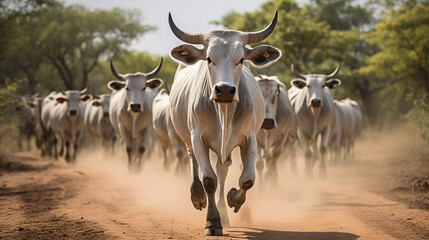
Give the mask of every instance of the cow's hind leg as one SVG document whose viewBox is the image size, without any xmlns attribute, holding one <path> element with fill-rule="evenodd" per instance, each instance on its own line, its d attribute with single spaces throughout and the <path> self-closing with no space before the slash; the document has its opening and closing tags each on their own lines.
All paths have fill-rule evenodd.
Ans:
<svg viewBox="0 0 429 240">
<path fill-rule="evenodd" d="M 248 138 L 244 146 L 240 146 L 241 152 L 241 156 L 243 164 L 243 170 L 239 180 L 240 189 L 233 188 L 228 192 L 227 199 L 229 207 L 234 208 L 234 212 L 238 212 L 242 205 L 245 201 L 246 197 L 246 192 L 253 186 L 255 179 L 255 164 L 257 144 L 256 141 L 256 137 L 253 132 Z"/>
<path fill-rule="evenodd" d="M 218 178 L 218 197 L 217 206 L 220 212 L 221 219 L 223 226 L 229 227 L 228 226 L 230 225 L 227 211 L 227 207 L 226 205 L 224 191 L 225 193 L 225 188 L 224 188 L 227 175 L 228 171 L 228 166 L 222 165 L 220 159 L 218 159 L 216 166 L 216 171 Z M 230 156 L 227 157 L 230 158 Z"/>
</svg>

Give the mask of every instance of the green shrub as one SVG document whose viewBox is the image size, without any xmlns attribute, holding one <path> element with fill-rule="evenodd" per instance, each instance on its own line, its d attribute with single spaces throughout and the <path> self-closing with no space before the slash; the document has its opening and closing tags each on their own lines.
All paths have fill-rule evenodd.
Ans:
<svg viewBox="0 0 429 240">
<path fill-rule="evenodd" d="M 425 141 L 429 143 L 429 96 L 427 93 L 419 97 L 414 97 L 411 93 L 408 97 L 408 99 L 412 100 L 413 104 L 413 106 L 407 117 L 410 120 L 415 124 L 416 124 L 419 129 L 421 135 Z"/>
</svg>

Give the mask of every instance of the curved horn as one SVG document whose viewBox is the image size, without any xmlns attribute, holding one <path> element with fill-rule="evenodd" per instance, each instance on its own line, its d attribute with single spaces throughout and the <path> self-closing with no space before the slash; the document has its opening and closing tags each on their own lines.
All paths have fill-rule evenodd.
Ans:
<svg viewBox="0 0 429 240">
<path fill-rule="evenodd" d="M 326 74 L 326 79 L 328 79 L 332 78 L 338 73 L 339 69 L 339 65 L 338 64 L 336 68 L 331 74 L 327 75 Z"/>
<path fill-rule="evenodd" d="M 274 29 L 276 25 L 278 16 L 278 12 L 277 10 L 270 24 L 264 29 L 257 32 L 254 32 L 248 33 L 248 40 L 247 44 L 250 44 L 260 42 L 267 38 L 272 32 Z"/>
<path fill-rule="evenodd" d="M 169 94 L 170 96 L 170 89 L 168 87 L 167 81 L 165 81 L 164 84 L 164 88 L 168 96 Z"/>
<path fill-rule="evenodd" d="M 85 88 L 82 90 L 80 92 L 81 95 L 85 94 L 88 90 L 87 86 L 86 88 Z"/>
<path fill-rule="evenodd" d="M 299 72 L 298 71 L 295 67 L 294 64 L 291 64 L 292 71 L 293 71 L 296 76 L 302 79 L 306 79 L 304 75 Z"/>
<path fill-rule="evenodd" d="M 201 33 L 193 34 L 184 32 L 177 27 L 174 22 L 172 18 L 171 13 L 169 13 L 169 25 L 172 31 L 175 35 L 176 37 L 185 42 L 193 44 L 203 44 L 203 38 Z"/>
<path fill-rule="evenodd" d="M 158 65 L 155 69 L 150 72 L 145 75 L 147 75 L 147 79 L 153 78 L 160 70 L 163 62 L 163 58 L 162 57 Z"/>
<path fill-rule="evenodd" d="M 124 80 L 123 75 L 117 72 L 114 67 L 113 64 L 112 60 L 114 59 L 111 59 L 110 62 L 110 66 L 112 74 L 119 80 Z"/>
</svg>

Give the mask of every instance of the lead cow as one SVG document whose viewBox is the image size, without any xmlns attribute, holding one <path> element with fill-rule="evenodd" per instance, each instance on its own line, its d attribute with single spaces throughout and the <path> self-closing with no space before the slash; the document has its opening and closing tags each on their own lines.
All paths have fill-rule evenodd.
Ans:
<svg viewBox="0 0 429 240">
<path fill-rule="evenodd" d="M 112 91 L 110 99 L 109 113 L 111 123 L 123 142 L 125 142 L 129 165 L 129 170 L 139 170 L 141 167 L 141 158 L 146 149 L 151 133 L 152 128 L 151 124 L 152 116 L 152 102 L 156 95 L 156 91 L 151 90 L 155 89 L 162 84 L 162 80 L 157 78 L 152 79 L 160 70 L 162 65 L 162 58 L 157 67 L 149 73 L 143 73 L 139 72 L 135 73 L 121 74 L 116 71 L 111 60 L 110 63 L 112 73 L 119 81 L 109 81 L 108 86 Z"/>
<path fill-rule="evenodd" d="M 170 96 L 170 110 L 172 123 L 178 134 L 186 145 L 191 165 L 191 172 L 193 180 L 191 187 L 191 201 L 196 209 L 201 210 L 207 206 L 206 192 L 208 199 L 208 206 L 205 230 L 205 235 L 222 235 L 221 217 L 226 225 L 228 220 L 224 194 L 224 184 L 228 169 L 232 162 L 230 156 L 233 149 L 240 146 L 243 168 L 239 181 L 239 190 L 232 188 L 227 195 L 228 205 L 237 212 L 245 201 L 246 193 L 253 185 L 255 181 L 255 161 L 257 148 L 256 135 L 262 125 L 264 117 L 264 100 L 260 89 L 251 71 L 242 64 L 246 60 L 251 61 L 254 65 L 263 66 L 278 59 L 281 55 L 280 50 L 271 46 L 265 45 L 252 48 L 246 44 L 258 43 L 268 37 L 274 29 L 277 21 L 277 11 L 271 23 L 265 30 L 251 33 L 229 30 L 216 30 L 205 33 L 191 34 L 184 32 L 177 27 L 169 13 L 169 24 L 172 31 L 180 40 L 193 44 L 202 44 L 204 48 L 197 48 L 191 45 L 180 45 L 171 50 L 170 55 L 181 63 L 176 72 Z M 209 154 L 209 148 L 217 155 L 216 175 L 210 163 Z M 215 201 L 215 194 L 217 187 L 219 192 L 217 205 Z M 202 173 L 203 184 L 199 178 L 199 166 Z"/>
</svg>

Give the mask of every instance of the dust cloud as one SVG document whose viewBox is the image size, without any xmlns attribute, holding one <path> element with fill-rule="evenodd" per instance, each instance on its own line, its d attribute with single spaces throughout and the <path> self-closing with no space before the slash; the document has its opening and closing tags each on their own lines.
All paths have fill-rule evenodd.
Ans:
<svg viewBox="0 0 429 240">
<path fill-rule="evenodd" d="M 227 209 L 231 225 L 235 227 L 284 228 L 284 224 L 288 224 L 296 230 L 307 230 L 299 226 L 294 226 L 293 222 L 305 219 L 309 216 L 317 216 L 321 218 L 326 218 L 322 210 L 328 207 L 341 207 L 359 203 L 360 196 L 356 193 L 365 188 L 372 189 L 377 183 L 376 177 L 383 174 L 382 161 L 388 161 L 390 156 L 401 153 L 401 147 L 422 144 L 415 137 L 403 130 L 398 130 L 381 133 L 377 131 L 366 130 L 358 140 L 355 146 L 355 159 L 337 164 L 333 164 L 327 161 L 327 179 L 318 178 L 318 163 L 314 168 L 315 178 L 307 178 L 304 173 L 304 160 L 299 153 L 296 161 L 299 171 L 294 175 L 289 168 L 290 160 L 282 156 L 279 160 L 278 171 L 279 178 L 277 187 L 261 184 L 257 174 L 257 179 L 255 185 L 247 194 L 246 202 L 237 214 L 231 209 Z M 180 222 L 185 225 L 194 226 L 202 229 L 205 222 L 206 208 L 201 212 L 194 209 L 190 200 L 190 192 L 191 176 L 187 173 L 179 174 L 175 172 L 175 158 L 171 157 L 174 162 L 168 171 L 164 170 L 162 154 L 155 150 L 150 157 L 144 155 L 142 172 L 137 174 L 128 173 L 127 158 L 121 147 L 117 146 L 114 154 L 109 154 L 93 149 L 84 149 L 78 157 L 78 161 L 73 168 L 91 178 L 94 185 L 85 186 L 87 195 L 88 201 L 99 201 L 111 206 L 110 212 L 134 211 L 138 214 L 144 214 L 141 209 L 150 209 L 150 214 L 168 216 L 163 224 L 168 226 Z M 226 192 L 233 187 L 238 188 L 238 181 L 241 171 L 241 159 L 237 148 L 232 155 L 233 163 L 229 171 L 225 186 Z M 215 164 L 213 160 L 212 165 L 215 170 Z"/>
</svg>

